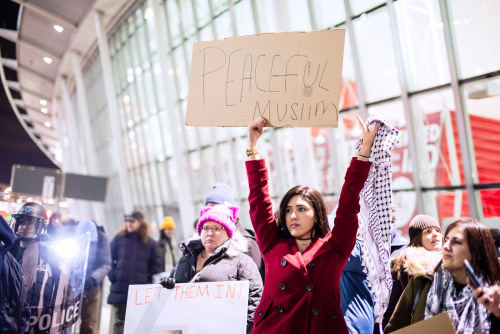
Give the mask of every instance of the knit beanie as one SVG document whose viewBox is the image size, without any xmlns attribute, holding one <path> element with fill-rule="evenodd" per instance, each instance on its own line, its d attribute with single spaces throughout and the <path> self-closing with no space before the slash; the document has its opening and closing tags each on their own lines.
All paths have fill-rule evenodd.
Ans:
<svg viewBox="0 0 500 334">
<path fill-rule="evenodd" d="M 213 187 L 211 191 L 207 196 L 205 200 L 205 206 L 208 203 L 222 204 L 228 206 L 235 206 L 235 201 L 232 194 L 232 190 L 227 184 L 223 183 L 216 183 Z"/>
<path fill-rule="evenodd" d="M 440 225 L 436 219 L 430 216 L 426 215 L 417 215 L 410 221 L 409 228 L 409 234 L 410 240 L 411 240 L 424 230 L 431 227 L 436 227 L 440 229 L 441 229 Z"/>
<path fill-rule="evenodd" d="M 161 226 L 160 230 L 169 229 L 174 229 L 176 228 L 175 223 L 173 217 L 169 216 L 165 216 L 167 217 L 164 217 L 163 222 Z"/>
<path fill-rule="evenodd" d="M 200 212 L 200 218 L 197 225 L 197 232 L 201 237 L 201 232 L 203 224 L 211 221 L 219 224 L 224 227 L 227 231 L 229 238 L 232 238 L 234 232 L 236 228 L 235 222 L 240 208 L 234 206 L 216 205 L 212 207 L 203 207 Z"/>
</svg>

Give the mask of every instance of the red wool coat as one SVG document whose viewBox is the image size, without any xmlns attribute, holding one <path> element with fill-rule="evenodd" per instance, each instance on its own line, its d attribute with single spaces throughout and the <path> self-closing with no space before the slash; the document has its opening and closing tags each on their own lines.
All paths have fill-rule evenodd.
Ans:
<svg viewBox="0 0 500 334">
<path fill-rule="evenodd" d="M 340 306 L 340 292 L 339 285 L 341 274 L 354 245 L 358 225 L 357 216 L 359 209 L 359 194 L 367 178 L 371 163 L 353 159 L 347 171 L 341 194 L 333 231 L 322 238 L 317 239 L 301 254 L 294 239 L 284 239 L 279 236 L 270 198 L 268 184 L 268 174 L 264 160 L 251 160 L 246 162 L 250 190 L 249 199 L 251 219 L 264 260 L 266 273 L 264 289 L 260 304 L 255 311 L 253 334 L 272 333 L 349 333 Z"/>
</svg>

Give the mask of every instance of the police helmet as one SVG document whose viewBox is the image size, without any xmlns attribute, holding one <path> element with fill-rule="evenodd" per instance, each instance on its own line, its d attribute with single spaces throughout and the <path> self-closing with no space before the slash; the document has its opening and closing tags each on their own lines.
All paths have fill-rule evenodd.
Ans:
<svg viewBox="0 0 500 334">
<path fill-rule="evenodd" d="M 34 239 L 46 233 L 48 224 L 47 216 L 45 208 L 41 205 L 37 203 L 32 202 L 28 202 L 21 206 L 18 211 L 14 214 L 12 216 L 15 221 L 14 226 L 14 231 L 17 236 L 24 240 L 29 240 Z"/>
</svg>

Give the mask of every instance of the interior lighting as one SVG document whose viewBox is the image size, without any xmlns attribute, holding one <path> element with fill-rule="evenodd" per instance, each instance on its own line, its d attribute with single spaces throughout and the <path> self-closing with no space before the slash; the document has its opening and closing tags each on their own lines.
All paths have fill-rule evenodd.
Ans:
<svg viewBox="0 0 500 334">
<path fill-rule="evenodd" d="M 63 27 L 58 25 L 54 25 L 53 27 L 57 32 L 61 33 L 65 30 L 64 29 Z"/>
<path fill-rule="evenodd" d="M 51 64 L 52 62 L 52 58 L 48 57 L 44 57 L 43 59 L 47 64 Z"/>
<path fill-rule="evenodd" d="M 52 127 L 51 126 L 51 122 L 48 122 L 48 121 L 43 124 L 48 128 Z"/>
<path fill-rule="evenodd" d="M 48 109 L 44 107 L 42 109 L 41 107 L 41 112 L 45 114 L 49 113 L 48 112 Z"/>
<path fill-rule="evenodd" d="M 47 105 L 47 101 L 43 99 L 41 99 L 40 102 L 41 105 L 46 106 Z"/>
</svg>

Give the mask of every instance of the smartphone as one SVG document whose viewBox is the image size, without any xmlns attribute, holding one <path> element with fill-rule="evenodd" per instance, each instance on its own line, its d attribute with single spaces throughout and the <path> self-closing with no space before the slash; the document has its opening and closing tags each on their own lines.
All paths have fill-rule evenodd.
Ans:
<svg viewBox="0 0 500 334">
<path fill-rule="evenodd" d="M 466 269 L 466 272 L 469 278 L 471 284 L 474 289 L 481 288 L 483 288 L 483 284 L 474 272 L 474 271 L 468 260 L 464 260 L 464 264 Z"/>
</svg>

